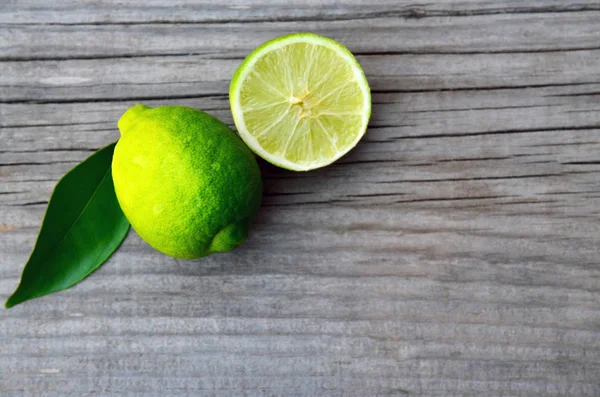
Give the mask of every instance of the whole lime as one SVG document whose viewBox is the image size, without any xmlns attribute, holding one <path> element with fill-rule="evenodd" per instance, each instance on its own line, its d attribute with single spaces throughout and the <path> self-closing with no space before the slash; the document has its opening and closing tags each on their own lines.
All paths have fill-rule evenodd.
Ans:
<svg viewBox="0 0 600 397">
<path fill-rule="evenodd" d="M 262 196 L 262 183 L 259 169 L 253 154 L 228 126 L 212 116 L 194 109 L 178 106 L 168 106 L 152 108 L 142 105 L 136 105 L 125 112 L 117 124 L 122 135 L 116 146 L 112 162 L 112 173 L 117 198 L 124 213 L 137 233 L 154 248 L 170 256 L 189 259 L 232 250 L 246 240 L 251 221 L 258 211 Z"/>
</svg>

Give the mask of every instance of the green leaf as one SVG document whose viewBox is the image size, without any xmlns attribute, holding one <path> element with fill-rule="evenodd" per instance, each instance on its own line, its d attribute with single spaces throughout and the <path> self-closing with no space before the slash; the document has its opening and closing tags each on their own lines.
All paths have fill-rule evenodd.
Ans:
<svg viewBox="0 0 600 397">
<path fill-rule="evenodd" d="M 83 279 L 104 263 L 119 246 L 127 234 L 130 226 L 119 205 L 115 194 L 111 172 L 111 164 L 115 143 L 99 150 L 66 174 L 58 183 L 53 192 L 33 251 L 24 269 L 19 286 L 6 302 L 5 307 L 9 308 L 25 301 L 69 288 Z"/>
</svg>

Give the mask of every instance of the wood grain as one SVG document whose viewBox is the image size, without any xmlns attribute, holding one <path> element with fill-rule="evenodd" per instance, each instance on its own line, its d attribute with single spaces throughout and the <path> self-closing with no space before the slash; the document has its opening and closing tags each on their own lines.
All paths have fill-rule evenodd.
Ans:
<svg viewBox="0 0 600 397">
<path fill-rule="evenodd" d="M 100 0 L 52 2 L 31 0 L 0 6 L 0 299 L 10 295 L 33 246 L 52 187 L 65 172 L 97 149 L 119 138 L 115 120 L 130 106 L 140 101 L 151 106 L 178 104 L 204 109 L 232 125 L 227 96 L 229 79 L 245 55 L 261 42 L 283 33 L 311 30 L 341 41 L 357 54 L 373 89 L 373 116 L 366 137 L 352 152 L 331 167 L 308 173 L 292 173 L 261 162 L 265 185 L 264 203 L 248 243 L 234 252 L 192 261 L 173 260 L 152 250 L 133 231 L 116 255 L 89 279 L 71 289 L 0 312 L 0 395 L 5 396 L 487 396 L 600 396 L 600 16 L 597 2 L 444 1 L 422 4 L 400 1 L 273 2 L 137 1 L 116 4 Z"/>
</svg>

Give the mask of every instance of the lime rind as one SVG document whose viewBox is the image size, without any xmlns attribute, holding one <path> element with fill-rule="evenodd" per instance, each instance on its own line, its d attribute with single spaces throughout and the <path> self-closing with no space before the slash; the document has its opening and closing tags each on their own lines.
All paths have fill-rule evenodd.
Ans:
<svg viewBox="0 0 600 397">
<path fill-rule="evenodd" d="M 230 87 L 230 101 L 233 117 L 240 136 L 253 151 L 266 160 L 280 167 L 296 171 L 305 171 L 323 167 L 332 163 L 354 148 L 366 131 L 371 112 L 371 99 L 370 90 L 364 72 L 350 51 L 334 40 L 311 33 L 299 33 L 276 38 L 263 44 L 250 53 L 234 74 Z M 352 92 L 343 92 L 348 90 L 357 89 L 355 97 L 362 97 L 362 103 L 358 104 L 359 111 L 344 113 L 343 107 L 330 113 L 321 112 L 315 122 L 309 126 L 300 118 L 296 118 L 289 110 L 287 100 L 279 101 L 265 98 L 289 95 L 281 90 L 285 85 L 296 84 L 295 80 L 303 77 L 285 74 L 279 82 L 276 75 L 269 76 L 275 81 L 266 81 L 255 70 L 257 63 L 269 56 L 271 52 L 284 49 L 291 44 L 310 44 L 320 46 L 330 50 L 343 60 L 342 65 L 333 65 L 329 71 L 321 67 L 325 75 L 320 84 L 325 84 L 330 80 L 331 74 L 339 73 L 340 68 L 347 68 L 349 75 L 348 82 L 331 88 L 324 97 L 320 98 L 320 102 L 330 100 L 323 107 L 334 109 L 342 103 L 335 100 L 342 95 L 352 97 Z M 253 120 L 248 120 L 243 106 L 241 93 L 245 84 L 255 80 L 260 83 L 260 88 L 251 92 L 264 96 L 255 102 L 262 105 L 263 109 L 254 107 L 250 109 L 256 113 Z M 303 149 L 291 154 L 285 153 L 289 144 L 311 146 L 310 138 L 315 135 L 324 145 L 311 145 L 313 152 L 317 148 L 316 158 L 308 162 L 303 157 Z M 346 123 L 350 122 L 356 126 L 350 136 L 346 136 L 335 129 L 335 125 L 341 123 L 340 118 L 344 118 Z M 275 135 L 271 130 L 276 130 L 280 123 L 282 128 L 292 125 L 291 131 L 286 128 L 286 134 Z M 262 127 L 258 133 L 249 131 L 247 121 Z M 302 135 L 306 128 L 311 128 L 311 134 Z M 277 56 L 289 56 L 283 51 L 278 51 Z M 314 90 L 320 87 L 310 87 Z"/>
<path fill-rule="evenodd" d="M 234 249 L 246 240 L 252 220 L 258 211 L 262 198 L 262 182 L 259 168 L 253 153 L 227 125 L 207 113 L 181 106 L 164 106 L 153 108 L 137 105 L 128 110 L 119 121 L 121 136 L 116 146 L 112 160 L 112 176 L 115 192 L 121 209 L 140 237 L 154 248 L 170 256 L 187 259 L 197 258 L 218 252 L 225 252 Z"/>
</svg>

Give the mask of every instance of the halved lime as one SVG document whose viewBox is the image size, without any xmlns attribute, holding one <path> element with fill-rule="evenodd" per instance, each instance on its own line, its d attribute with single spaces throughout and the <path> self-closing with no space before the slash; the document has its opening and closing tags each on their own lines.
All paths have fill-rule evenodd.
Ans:
<svg viewBox="0 0 600 397">
<path fill-rule="evenodd" d="M 334 162 L 354 147 L 365 133 L 371 112 L 371 100 L 369 86 L 361 67 L 350 51 L 332 39 L 309 33 L 300 33 L 280 37 L 265 43 L 253 51 L 236 71 L 230 85 L 230 103 L 235 123 L 241 137 L 254 152 L 266 160 L 278 166 L 297 171 L 305 171 L 325 166 Z"/>
</svg>

